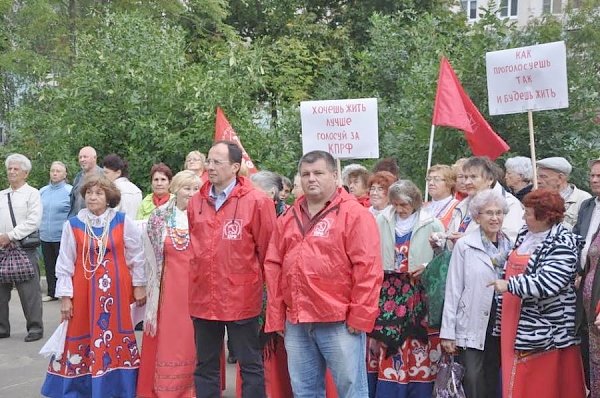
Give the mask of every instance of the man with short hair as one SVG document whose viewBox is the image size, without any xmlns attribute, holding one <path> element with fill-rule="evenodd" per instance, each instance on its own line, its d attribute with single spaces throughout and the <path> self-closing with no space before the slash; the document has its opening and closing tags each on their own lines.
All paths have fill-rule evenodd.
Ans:
<svg viewBox="0 0 600 398">
<path fill-rule="evenodd" d="M 259 315 L 262 309 L 263 291 L 263 264 L 268 244 L 275 222 L 275 211 L 272 200 L 254 188 L 249 180 L 238 175 L 242 160 L 242 152 L 234 142 L 218 141 L 209 151 L 206 166 L 209 180 L 190 201 L 187 212 L 189 223 L 190 243 L 194 254 L 190 266 L 189 310 L 194 325 L 197 355 L 197 366 L 194 374 L 197 398 L 211 398 L 220 396 L 220 359 L 225 329 L 240 367 L 242 380 L 242 396 L 250 398 L 265 398 L 262 350 L 259 340 Z"/>
<path fill-rule="evenodd" d="M 69 218 L 78 214 L 79 210 L 85 207 L 85 202 L 83 197 L 80 192 L 80 189 L 86 177 L 95 174 L 103 174 L 103 169 L 97 165 L 97 157 L 96 150 L 90 146 L 85 146 L 79 152 L 78 159 L 81 169 L 76 175 L 73 182 L 73 187 L 70 194 L 70 205 Z"/>
<path fill-rule="evenodd" d="M 537 166 L 538 188 L 549 189 L 559 193 L 565 202 L 565 216 L 562 224 L 567 228 L 571 230 L 576 223 L 579 210 L 583 201 L 592 197 L 589 193 L 579 189 L 573 184 L 567 183 L 572 170 L 571 164 L 564 157 L 550 157 L 537 161 Z"/>
<path fill-rule="evenodd" d="M 36 231 L 40 226 L 42 215 L 42 206 L 39 191 L 25 182 L 31 170 L 31 161 L 22 154 L 11 154 L 6 159 L 5 164 L 9 188 L 0 191 L 0 251 L 14 245 L 20 245 L 19 241 Z M 22 248 L 33 266 L 34 274 L 31 279 L 17 283 L 0 283 L 0 338 L 10 338 L 9 305 L 13 285 L 16 287 L 26 321 L 27 334 L 24 339 L 25 343 L 40 340 L 43 336 L 42 300 L 39 281 L 39 268 L 37 248 Z"/>
<path fill-rule="evenodd" d="M 299 171 L 304 195 L 277 222 L 265 261 L 265 276 L 267 284 L 267 316 L 265 331 L 285 333 L 285 345 L 288 357 L 288 366 L 294 397 L 325 397 L 325 368 L 330 369 L 340 397 L 368 397 L 365 357 L 366 353 L 366 332 L 371 332 L 378 314 L 378 302 L 383 276 L 379 232 L 373 216 L 339 185 L 335 160 L 328 152 L 313 151 L 304 155 L 299 162 Z"/>
</svg>

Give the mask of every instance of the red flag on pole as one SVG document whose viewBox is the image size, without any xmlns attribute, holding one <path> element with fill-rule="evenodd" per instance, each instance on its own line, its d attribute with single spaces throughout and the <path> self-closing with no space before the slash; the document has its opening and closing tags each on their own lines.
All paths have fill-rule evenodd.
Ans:
<svg viewBox="0 0 600 398">
<path fill-rule="evenodd" d="M 473 154 L 477 156 L 487 156 L 493 160 L 510 149 L 504 140 L 495 133 L 466 93 L 447 59 L 443 57 L 441 61 L 433 115 L 432 125 L 452 127 L 462 130 Z"/>
<path fill-rule="evenodd" d="M 242 160 L 248 170 L 249 175 L 253 174 L 257 172 L 257 170 L 253 163 L 248 154 L 245 150 L 239 138 L 226 118 L 224 113 L 220 107 L 217 107 L 216 113 L 215 132 L 215 141 L 220 141 L 222 140 L 231 141 L 237 144 L 242 151 Z"/>
</svg>

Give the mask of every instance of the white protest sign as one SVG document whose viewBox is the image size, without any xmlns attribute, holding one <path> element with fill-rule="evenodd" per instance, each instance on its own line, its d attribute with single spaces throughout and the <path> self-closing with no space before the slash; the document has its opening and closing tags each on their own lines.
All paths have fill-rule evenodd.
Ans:
<svg viewBox="0 0 600 398">
<path fill-rule="evenodd" d="M 367 98 L 365 99 L 355 99 L 312 101 L 301 102 L 302 143 L 304 153 L 314 150 L 322 150 L 328 152 L 336 158 L 379 158 L 378 133 L 378 115 L 376 98 Z"/>
<path fill-rule="evenodd" d="M 564 41 L 511 49 L 486 53 L 486 62 L 489 108 L 490 115 L 496 115 L 564 108 L 568 107 L 568 90 L 566 60 L 566 50 Z"/>
</svg>

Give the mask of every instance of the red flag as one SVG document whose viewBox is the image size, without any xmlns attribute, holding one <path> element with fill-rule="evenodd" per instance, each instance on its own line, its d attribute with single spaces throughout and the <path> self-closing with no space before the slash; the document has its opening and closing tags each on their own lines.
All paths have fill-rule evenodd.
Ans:
<svg viewBox="0 0 600 398">
<path fill-rule="evenodd" d="M 453 127 L 461 130 L 465 133 L 465 137 L 474 155 L 479 156 L 487 156 L 494 160 L 503 153 L 511 149 L 502 138 L 495 133 L 466 93 L 447 59 L 443 57 L 441 62 L 434 108 L 432 125 Z"/>
<path fill-rule="evenodd" d="M 225 116 L 224 113 L 220 107 L 217 107 L 216 113 L 215 134 L 215 141 L 220 141 L 222 140 L 231 141 L 237 144 L 242 151 L 242 157 L 243 162 L 247 168 L 249 175 L 253 174 L 257 172 L 257 170 L 253 163 L 248 154 L 245 150 L 240 140 Z"/>
</svg>

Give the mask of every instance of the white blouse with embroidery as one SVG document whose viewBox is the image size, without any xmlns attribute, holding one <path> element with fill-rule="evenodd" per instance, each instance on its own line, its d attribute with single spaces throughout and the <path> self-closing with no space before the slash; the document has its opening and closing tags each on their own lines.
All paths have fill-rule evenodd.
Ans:
<svg viewBox="0 0 600 398">
<path fill-rule="evenodd" d="M 74 273 L 77 254 L 75 237 L 68 221 L 66 221 L 62 231 L 60 251 L 56 264 L 56 274 L 57 280 L 55 297 L 73 297 L 73 290 L 72 277 Z M 146 279 L 144 265 L 145 260 L 140 229 L 132 219 L 125 217 L 124 226 L 124 237 L 125 255 L 126 263 L 132 275 L 132 286 L 146 286 Z M 109 224 L 114 217 L 116 213 L 115 209 L 109 208 L 102 215 L 97 216 L 85 209 L 80 210 L 77 216 L 83 223 L 87 220 L 92 227 L 101 227 Z"/>
</svg>

